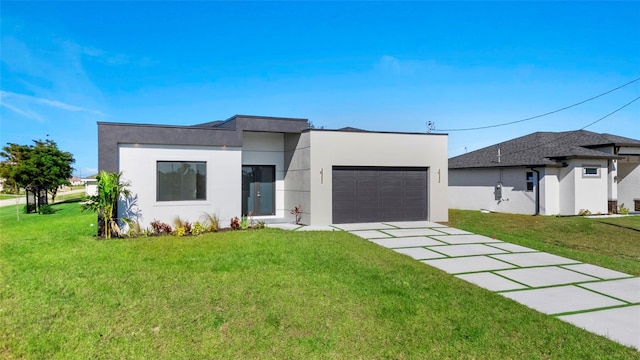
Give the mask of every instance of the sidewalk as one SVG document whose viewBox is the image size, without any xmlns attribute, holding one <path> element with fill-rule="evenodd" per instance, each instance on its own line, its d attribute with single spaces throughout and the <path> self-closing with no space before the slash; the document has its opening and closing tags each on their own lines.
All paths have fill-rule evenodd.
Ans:
<svg viewBox="0 0 640 360">
<path fill-rule="evenodd" d="M 73 194 L 78 193 L 85 193 L 85 189 L 77 189 L 75 190 L 71 190 L 57 193 L 57 197 L 63 195 Z M 12 205 L 16 205 L 16 199 L 7 199 L 5 200 L 0 200 L 0 207 L 8 206 Z M 25 204 L 26 202 L 26 195 L 22 195 L 18 196 L 18 204 Z"/>
<path fill-rule="evenodd" d="M 459 278 L 509 298 L 536 310 L 617 342 L 640 350 L 640 278 L 627 274 L 573 260 L 438 224 L 425 221 L 355 224 L 343 224 L 319 227 L 301 227 L 290 224 L 275 224 L 269 226 L 295 230 L 343 230 L 442 270 Z"/>
</svg>

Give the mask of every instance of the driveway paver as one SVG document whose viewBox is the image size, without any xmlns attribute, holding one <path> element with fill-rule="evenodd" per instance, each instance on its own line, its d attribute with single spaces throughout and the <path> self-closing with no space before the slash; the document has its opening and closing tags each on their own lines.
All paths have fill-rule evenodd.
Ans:
<svg viewBox="0 0 640 360">
<path fill-rule="evenodd" d="M 484 256 L 470 256 L 472 257 L 455 258 L 451 258 L 434 260 L 422 261 L 426 264 L 440 269 L 451 274 L 456 274 L 474 272 L 506 269 L 515 268 L 515 266 L 501 261 Z"/>
<path fill-rule="evenodd" d="M 640 278 L 628 278 L 630 279 L 617 280 L 613 280 L 595 283 L 581 284 L 582 287 L 626 301 L 633 303 L 640 303 Z"/>
<path fill-rule="evenodd" d="M 517 265 L 521 267 L 546 266 L 551 265 L 558 265 L 575 263 L 579 263 L 574 260 L 546 253 L 539 252 L 535 253 L 519 253 L 515 254 L 493 255 L 494 258 Z"/>
<path fill-rule="evenodd" d="M 616 271 L 593 265 L 589 264 L 576 264 L 574 265 L 566 265 L 561 267 L 571 270 L 579 272 L 585 274 L 603 279 L 611 279 L 633 277 L 631 275 Z"/>
<path fill-rule="evenodd" d="M 362 230 L 360 231 L 351 231 L 351 233 L 360 237 L 367 239 L 388 238 L 392 236 L 376 230 Z"/>
<path fill-rule="evenodd" d="M 286 228 L 300 231 L 305 230 L 335 229 L 348 231 L 367 240 L 435 267 L 475 285 L 500 294 L 529 307 L 613 340 L 640 350 L 640 278 L 620 272 L 581 262 L 492 238 L 425 221 L 388 222 L 357 224 L 343 224 L 307 229 L 291 225 Z"/>
<path fill-rule="evenodd" d="M 481 243 L 497 243 L 501 241 L 480 235 L 472 234 L 470 235 L 452 235 L 430 236 L 433 238 L 440 241 L 450 244 L 460 244 Z"/>
<path fill-rule="evenodd" d="M 395 251 L 402 254 L 407 255 L 417 260 L 424 259 L 432 259 L 441 258 L 445 256 L 443 255 L 423 248 L 417 247 L 412 248 L 407 248 L 393 249 Z"/>
<path fill-rule="evenodd" d="M 640 318 L 640 305 L 627 307 L 610 309 L 570 315 L 560 316 L 558 318 L 564 321 L 568 322 L 584 329 L 609 338 L 628 346 L 640 349 Z"/>
<path fill-rule="evenodd" d="M 512 299 L 538 311 L 548 314 L 556 314 L 616 306 L 626 304 L 622 302 L 572 285 L 565 286 L 525 290 L 500 293 L 504 296 Z"/>
<path fill-rule="evenodd" d="M 599 279 L 558 267 L 539 267 L 535 268 L 525 268 L 495 272 L 497 274 L 532 287 L 541 287 L 555 285 L 561 285 L 589 281 L 599 280 Z"/>
<path fill-rule="evenodd" d="M 367 230 L 388 229 L 392 229 L 396 227 L 382 223 L 357 223 L 353 224 L 342 224 L 330 225 L 342 230 L 349 231 Z"/>
<path fill-rule="evenodd" d="M 444 234 L 443 233 L 433 229 L 393 229 L 389 230 L 384 230 L 384 232 L 391 235 L 396 237 L 415 236 L 441 235 Z"/>
<path fill-rule="evenodd" d="M 492 254 L 497 254 L 506 253 L 506 251 L 492 247 L 482 244 L 464 244 L 460 245 L 447 245 L 443 246 L 431 247 L 432 250 L 442 253 L 448 256 L 456 257 L 461 256 L 483 255 Z"/>
<path fill-rule="evenodd" d="M 446 234 L 451 235 L 473 235 L 471 234 L 473 233 L 462 230 L 454 228 L 448 227 L 440 227 L 442 228 L 437 228 L 437 230 Z"/>
<path fill-rule="evenodd" d="M 423 237 L 411 237 L 376 239 L 370 240 L 379 245 L 389 248 L 416 247 L 428 246 L 439 245 L 444 245 L 444 243 L 438 241 L 427 237 L 421 236 Z"/>
<path fill-rule="evenodd" d="M 446 225 L 444 225 L 428 221 L 409 221 L 405 222 L 385 222 L 385 224 L 393 226 L 399 228 L 435 228 L 446 227 Z"/>
<path fill-rule="evenodd" d="M 489 244 L 489 246 L 496 247 L 513 253 L 530 252 L 537 252 L 537 250 L 532 249 L 522 246 L 514 244 L 501 242 L 503 243 L 493 243 Z"/>
<path fill-rule="evenodd" d="M 483 272 L 481 273 L 477 273 L 457 275 L 455 276 L 459 278 L 472 283 L 489 290 L 494 291 L 501 291 L 523 289 L 529 288 L 522 284 L 509 280 L 490 272 Z"/>
</svg>

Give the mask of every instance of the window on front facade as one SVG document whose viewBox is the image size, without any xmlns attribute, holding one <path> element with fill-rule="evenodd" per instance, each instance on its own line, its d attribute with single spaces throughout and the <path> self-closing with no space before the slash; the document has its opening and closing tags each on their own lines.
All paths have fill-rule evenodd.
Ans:
<svg viewBox="0 0 640 360">
<path fill-rule="evenodd" d="M 599 168 L 595 167 L 584 167 L 583 170 L 583 174 L 586 176 L 598 176 L 599 174 Z"/>
<path fill-rule="evenodd" d="M 197 200 L 206 200 L 206 162 L 168 161 L 157 161 L 157 201 L 174 201 Z"/>
<path fill-rule="evenodd" d="M 534 187 L 534 181 L 533 172 L 526 172 L 526 190 L 529 191 L 533 191 Z"/>
</svg>

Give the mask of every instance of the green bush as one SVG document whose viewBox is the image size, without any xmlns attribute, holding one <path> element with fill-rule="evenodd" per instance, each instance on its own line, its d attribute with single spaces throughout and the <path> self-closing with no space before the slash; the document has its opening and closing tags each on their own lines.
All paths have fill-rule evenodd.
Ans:
<svg viewBox="0 0 640 360">
<path fill-rule="evenodd" d="M 625 207 L 623 202 L 619 207 L 618 209 L 618 213 L 622 215 L 628 215 L 629 213 L 629 209 Z"/>
<path fill-rule="evenodd" d="M 39 207 L 41 208 L 39 209 L 40 213 L 41 214 L 46 215 L 55 213 L 55 209 L 50 205 L 49 204 L 45 204 Z"/>
<path fill-rule="evenodd" d="M 591 211 L 587 209 L 580 209 L 579 213 L 577 214 L 580 216 L 588 216 L 592 215 Z"/>
<path fill-rule="evenodd" d="M 191 230 L 191 234 L 195 236 L 196 236 L 200 235 L 206 231 L 206 230 L 203 224 L 199 222 L 195 222 L 192 226 Z"/>
</svg>

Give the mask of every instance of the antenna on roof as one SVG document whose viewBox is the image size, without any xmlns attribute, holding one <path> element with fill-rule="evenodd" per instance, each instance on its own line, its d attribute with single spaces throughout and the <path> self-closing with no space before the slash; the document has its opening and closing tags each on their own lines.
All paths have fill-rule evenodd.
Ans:
<svg viewBox="0 0 640 360">
<path fill-rule="evenodd" d="M 498 163 L 502 162 L 501 161 L 501 150 L 499 146 L 497 152 Z"/>
<path fill-rule="evenodd" d="M 435 122 L 429 121 L 427 123 L 427 133 L 433 133 L 431 132 L 435 131 Z"/>
</svg>

